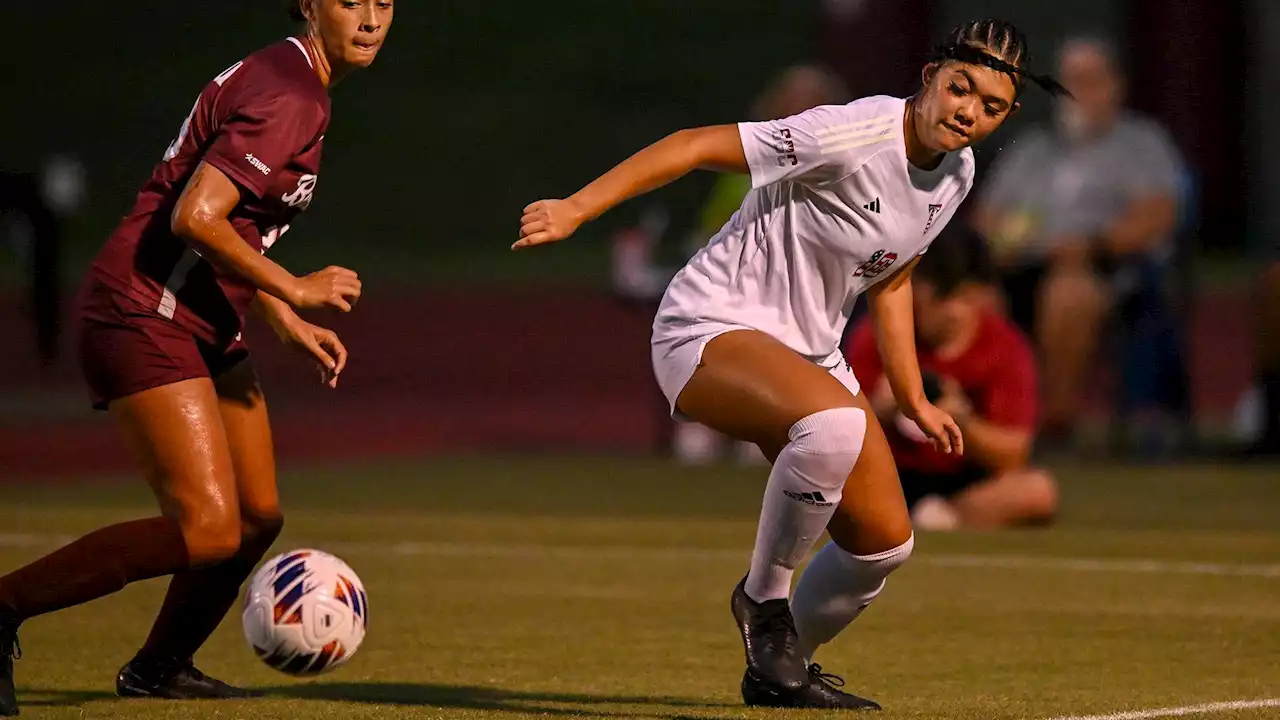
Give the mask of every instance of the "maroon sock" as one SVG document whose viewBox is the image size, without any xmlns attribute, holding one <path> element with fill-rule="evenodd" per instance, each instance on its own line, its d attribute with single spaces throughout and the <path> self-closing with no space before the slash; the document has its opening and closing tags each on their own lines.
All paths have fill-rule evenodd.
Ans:
<svg viewBox="0 0 1280 720">
<path fill-rule="evenodd" d="M 207 640 L 239 597 L 240 587 L 278 535 L 283 523 L 277 523 L 254 535 L 245 537 L 238 553 L 227 561 L 208 567 L 187 570 L 174 575 L 159 613 L 146 642 L 135 658 L 139 662 L 165 664 L 190 659 Z"/>
<path fill-rule="evenodd" d="M 174 521 L 164 517 L 154 517 L 112 525 L 94 532 L 1 578 L 0 583 L 0 602 L 12 610 L 17 619 L 21 620 L 84 603 L 121 590 L 129 583 L 175 573 L 188 567 L 189 559 L 181 529 Z"/>
</svg>

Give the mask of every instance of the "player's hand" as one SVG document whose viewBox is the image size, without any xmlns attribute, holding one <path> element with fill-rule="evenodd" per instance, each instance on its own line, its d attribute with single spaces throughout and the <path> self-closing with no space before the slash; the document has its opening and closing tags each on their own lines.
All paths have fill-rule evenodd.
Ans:
<svg viewBox="0 0 1280 720">
<path fill-rule="evenodd" d="M 295 316 L 296 319 L 280 324 L 275 330 L 285 343 L 313 359 L 317 363 L 322 383 L 336 389 L 339 375 L 345 367 L 348 355 L 347 350 L 334 331 L 312 324 Z"/>
<path fill-rule="evenodd" d="M 577 204 L 571 199 L 553 199 L 538 201 L 527 206 L 521 219 L 520 239 L 511 246 L 513 250 L 560 241 L 572 235 L 585 219 L 585 215 Z"/>
<path fill-rule="evenodd" d="M 356 272 L 342 267 L 331 266 L 298 279 L 289 301 L 293 308 L 301 310 L 328 308 L 335 308 L 344 312 L 349 312 L 357 302 L 361 294 L 362 286 Z"/>
<path fill-rule="evenodd" d="M 930 439 L 937 450 L 946 454 L 963 455 L 963 439 L 962 434 L 955 420 L 951 415 L 926 401 L 922 401 L 912 408 L 903 408 L 903 414 L 915 423 L 924 434 Z"/>
</svg>

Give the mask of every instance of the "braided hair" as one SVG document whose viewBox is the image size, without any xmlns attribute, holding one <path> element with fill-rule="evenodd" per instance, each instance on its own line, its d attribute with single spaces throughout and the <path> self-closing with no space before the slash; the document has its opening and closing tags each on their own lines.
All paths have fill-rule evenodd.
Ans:
<svg viewBox="0 0 1280 720">
<path fill-rule="evenodd" d="M 1012 79 L 1017 96 L 1022 93 L 1028 79 L 1052 95 L 1071 97 L 1070 92 L 1055 79 L 1048 75 L 1035 74 L 1028 69 L 1031 58 L 1026 35 L 1011 23 L 994 18 L 969 22 L 954 29 L 946 41 L 937 47 L 932 62 L 953 60 L 969 64 L 981 65 L 1006 74 Z"/>
</svg>

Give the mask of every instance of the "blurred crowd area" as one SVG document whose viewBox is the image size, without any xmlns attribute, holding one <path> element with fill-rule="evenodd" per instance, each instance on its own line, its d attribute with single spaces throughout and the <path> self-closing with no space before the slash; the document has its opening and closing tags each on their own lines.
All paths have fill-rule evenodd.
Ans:
<svg viewBox="0 0 1280 720">
<path fill-rule="evenodd" d="M 732 24 L 714 2 L 679 8 L 656 3 L 556 12 L 511 3 L 504 21 L 488 10 L 405 4 L 387 58 L 355 89 L 339 88 L 335 98 L 335 143 L 303 244 L 291 236 L 284 262 L 371 265 L 406 292 L 430 292 L 445 275 L 501 284 L 511 264 L 503 252 L 525 200 L 564 193 L 647 141 L 685 125 L 783 117 L 819 105 L 875 94 L 910 95 L 937 38 L 962 19 L 990 15 L 1008 17 L 1029 33 L 1038 71 L 1053 71 L 1076 97 L 1056 104 L 1032 92 L 1014 120 L 978 150 L 979 185 L 933 250 L 916 311 L 930 391 L 979 416 L 1008 411 L 1008 388 L 967 386 L 944 371 L 958 357 L 1000 364 L 1005 356 L 978 357 L 989 327 L 1009 327 L 1030 351 L 1032 380 L 1016 413 L 1034 413 L 1036 449 L 1016 469 L 1029 471 L 1041 453 L 1097 446 L 1116 454 L 1163 459 L 1225 446 L 1235 458 L 1280 454 L 1280 254 L 1280 186 L 1268 165 L 1280 149 L 1266 129 L 1280 75 L 1280 5 L 1269 0 L 1111 0 L 1050 4 L 994 0 L 820 0 L 786 5 L 754 0 L 733 5 Z M 48 367 L 68 363 L 60 326 L 82 267 L 129 201 L 206 75 L 289 29 L 255 5 L 195 3 L 187 11 L 120 9 L 154 30 L 156 48 L 122 48 L 98 73 L 129 78 L 172 43 L 187 43 L 192 52 L 146 87 L 90 80 L 71 56 L 44 57 L 47 77 L 21 73 L 14 90 L 44 108 L 44 115 L 7 114 L 5 136 L 29 138 L 0 151 L 0 279 L 20 348 Z M 703 175 L 633 203 L 598 226 L 595 244 L 549 254 L 556 281 L 526 269 L 518 280 L 545 295 L 571 275 L 608 276 L 610 294 L 599 299 L 648 312 L 672 275 L 734 212 L 750 185 L 747 177 Z M 665 427 L 662 448 L 689 462 L 761 461 L 754 448 L 734 447 L 697 425 L 672 426 L 656 404 L 648 421 Z M 23 6 L 91 52 L 107 39 L 86 29 L 104 7 L 85 3 L 82 14 Z M 922 451 L 888 404 L 882 418 L 903 456 Z M 1200 398 L 1208 393 L 1231 410 L 1207 428 Z M 562 33 L 554 47 L 500 39 Z M 864 323 L 860 306 L 847 334 L 851 344 Z M 381 174 L 369 182 L 370 157 Z M 624 44 L 617 34 L 649 40 Z"/>
<path fill-rule="evenodd" d="M 970 352 L 963 338 L 931 342 L 928 323 L 942 321 L 963 328 L 964 304 L 1010 323 L 1034 352 L 1036 456 L 1078 452 L 1087 445 L 1117 456 L 1157 459 L 1205 453 L 1242 459 L 1280 455 L 1279 256 L 1273 249 L 1274 213 L 1267 207 L 1239 208 L 1240 198 L 1274 196 L 1273 177 L 1249 173 L 1257 162 L 1236 156 L 1251 135 L 1238 118 L 1247 84 L 1212 78 L 1229 110 L 1190 106 L 1184 78 L 1181 97 L 1135 87 L 1135 74 L 1171 75 L 1193 66 L 1198 73 L 1216 62 L 1203 54 L 1220 31 L 1238 31 L 1240 68 L 1267 62 L 1266 31 L 1277 32 L 1274 7 L 1244 3 L 1160 8 L 1165 17 L 1133 16 L 1143 3 L 1083 3 L 1092 21 L 1064 23 L 1051 45 L 1038 44 L 1037 70 L 1053 72 L 1074 95 L 1014 119 L 991 146 L 979 148 L 980 175 L 966 208 L 930 250 L 930 261 L 963 264 L 965 277 L 948 308 L 935 308 L 936 282 L 917 289 L 917 338 L 925 364 L 939 349 L 952 355 Z M 917 11 L 938 3 L 905 3 L 888 17 L 864 2 L 827 2 L 831 21 L 822 36 L 841 50 L 827 53 L 828 62 L 792 65 L 775 74 L 745 110 L 750 119 L 775 118 L 884 91 L 886 72 L 919 73 L 910 43 L 892 45 L 862 24 L 872 16 L 899 31 L 893 38 L 919 37 Z M 720 175 L 696 215 L 682 223 L 658 203 L 614 239 L 614 285 L 621 294 L 655 302 L 682 261 L 716 233 L 750 189 L 747 178 Z M 1229 424 L 1206 428 L 1198 422 L 1192 377 L 1196 354 L 1213 360 L 1197 372 L 1211 375 L 1224 367 L 1247 367 L 1252 380 L 1235 395 Z M 672 452 L 686 462 L 764 461 L 752 446 L 731 444 L 705 427 L 681 424 L 672 427 Z M 890 417 L 882 417 L 900 458 L 929 453 L 923 443 L 908 442 Z M 1194 28 L 1177 56 L 1151 57 L 1173 27 Z M 1183 109 L 1195 113 L 1209 137 L 1187 136 Z M 1211 306 L 1227 294 L 1238 300 L 1229 316 Z M 846 335 L 866 329 L 860 305 Z M 1250 32 L 1233 24 L 1247 17 L 1261 22 Z M 1245 343 L 1230 342 L 1240 327 L 1248 328 Z M 1223 222 L 1220 213 L 1229 208 L 1236 220 Z M 867 72 L 874 57 L 878 73 Z"/>
</svg>

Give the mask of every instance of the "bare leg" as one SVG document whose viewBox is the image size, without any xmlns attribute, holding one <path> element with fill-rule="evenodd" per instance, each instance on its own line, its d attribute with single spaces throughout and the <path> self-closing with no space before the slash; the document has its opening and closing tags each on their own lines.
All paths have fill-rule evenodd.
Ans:
<svg viewBox="0 0 1280 720">
<path fill-rule="evenodd" d="M 1108 303 L 1105 287 L 1086 267 L 1055 267 L 1045 278 L 1041 286 L 1036 323 L 1036 333 L 1043 357 L 1046 426 L 1056 429 L 1066 429 L 1074 426 L 1079 414 L 1082 391 L 1095 354 Z"/>
<path fill-rule="evenodd" d="M 1055 479 L 1048 471 L 1032 468 L 1004 473 L 969 487 L 952 498 L 951 503 L 958 515 L 962 527 L 987 529 L 1010 526 L 1049 523 L 1056 516 L 1058 508 L 1058 489 Z"/>
<path fill-rule="evenodd" d="M 220 623 L 238 597 L 240 586 L 280 532 L 283 522 L 279 507 L 271 433 L 266 404 L 251 363 L 246 360 L 217 378 L 218 408 L 227 437 L 236 483 L 235 489 L 239 514 L 237 521 L 240 538 L 239 550 L 233 557 L 216 565 L 177 574 L 172 580 L 160 613 L 144 646 L 134 661 L 163 666 L 186 665 Z"/>
</svg>

